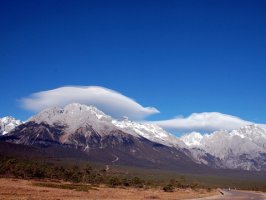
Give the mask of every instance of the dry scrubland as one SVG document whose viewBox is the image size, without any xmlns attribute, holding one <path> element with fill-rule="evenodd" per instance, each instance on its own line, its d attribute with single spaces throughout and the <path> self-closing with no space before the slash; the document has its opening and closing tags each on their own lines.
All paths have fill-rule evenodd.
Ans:
<svg viewBox="0 0 266 200">
<path fill-rule="evenodd" d="M 99 199 L 121 199 L 125 200 L 158 199 L 165 199 L 169 200 L 174 199 L 186 199 L 209 196 L 217 194 L 217 191 L 207 192 L 206 190 L 202 189 L 197 190 L 197 191 L 189 189 L 177 189 L 173 192 L 165 192 L 161 189 L 155 189 L 119 188 L 109 188 L 101 186 L 95 187 L 79 184 L 75 185 L 65 182 L 37 181 L 39 180 L 28 180 L 5 178 L 0 178 L 0 199 L 11 200 L 76 200 Z"/>
</svg>

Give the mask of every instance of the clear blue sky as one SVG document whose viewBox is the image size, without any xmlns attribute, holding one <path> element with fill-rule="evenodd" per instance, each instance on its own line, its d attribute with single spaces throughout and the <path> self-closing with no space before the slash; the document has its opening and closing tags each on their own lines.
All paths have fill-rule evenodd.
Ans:
<svg viewBox="0 0 266 200">
<path fill-rule="evenodd" d="M 244 119 L 262 123 L 266 121 L 266 1 L 262 0 L 238 1 L 227 0 L 191 1 L 187 0 L 181 1 L 154 1 L 105 1 L 97 0 L 93 1 L 41 0 L 26 1 L 4 0 L 0 2 L 0 79 L 1 88 L 0 109 L 0 117 L 11 115 L 24 120 L 32 114 L 19 108 L 18 99 L 37 91 L 47 90 L 66 85 L 96 85 L 110 88 L 134 99 L 144 106 L 153 106 L 160 110 L 162 114 L 151 116 L 151 119 L 168 119 L 180 114 L 186 116 L 194 112 L 215 111 L 238 116 Z"/>
</svg>

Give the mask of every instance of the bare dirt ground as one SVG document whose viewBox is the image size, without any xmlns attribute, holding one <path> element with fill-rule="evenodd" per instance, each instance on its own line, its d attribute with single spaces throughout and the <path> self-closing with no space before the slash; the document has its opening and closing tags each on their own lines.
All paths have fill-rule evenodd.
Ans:
<svg viewBox="0 0 266 200">
<path fill-rule="evenodd" d="M 155 199 L 165 199 L 170 200 L 175 199 L 190 199 L 216 195 L 218 191 L 207 192 L 206 190 L 202 190 L 194 191 L 190 189 L 184 190 L 177 190 L 169 193 L 159 189 L 151 189 L 121 188 L 117 188 L 97 187 L 95 191 L 95 189 L 90 189 L 87 191 L 77 191 L 69 189 L 61 189 L 48 187 L 38 186 L 41 181 L 33 180 L 27 180 L 4 178 L 0 178 L 0 199 L 11 200 L 72 200 L 105 199 L 111 200 L 116 199 L 130 200 Z M 44 183 L 47 184 L 47 182 Z"/>
</svg>

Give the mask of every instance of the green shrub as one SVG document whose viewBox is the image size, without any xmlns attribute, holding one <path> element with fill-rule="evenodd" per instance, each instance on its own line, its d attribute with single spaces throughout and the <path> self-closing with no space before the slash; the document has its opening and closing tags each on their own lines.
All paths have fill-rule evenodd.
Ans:
<svg viewBox="0 0 266 200">
<path fill-rule="evenodd" d="M 174 188 L 172 184 L 169 184 L 165 186 L 164 185 L 163 190 L 166 192 L 173 192 L 174 190 Z"/>
<path fill-rule="evenodd" d="M 108 183 L 108 185 L 112 187 L 116 187 L 120 185 L 121 185 L 121 183 L 119 179 L 117 178 L 119 177 L 110 177 Z"/>
<path fill-rule="evenodd" d="M 142 180 L 138 177 L 134 177 L 131 181 L 131 185 L 135 186 L 133 187 L 143 188 L 144 184 L 143 180 Z"/>
<path fill-rule="evenodd" d="M 196 190 L 198 187 L 199 189 L 199 184 L 197 183 L 193 183 L 190 185 L 191 189 Z"/>
<path fill-rule="evenodd" d="M 130 186 L 130 182 L 127 178 L 123 178 L 122 181 L 122 185 L 128 187 Z"/>
</svg>

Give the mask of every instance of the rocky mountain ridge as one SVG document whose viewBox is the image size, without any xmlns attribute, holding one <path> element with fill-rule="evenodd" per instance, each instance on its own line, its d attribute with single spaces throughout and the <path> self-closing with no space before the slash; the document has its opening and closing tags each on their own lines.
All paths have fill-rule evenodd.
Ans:
<svg viewBox="0 0 266 200">
<path fill-rule="evenodd" d="M 179 138 L 167 132 L 155 124 L 144 122 L 136 122 L 125 119 L 121 120 L 114 119 L 101 111 L 94 107 L 74 103 L 65 106 L 64 108 L 57 107 L 46 109 L 31 118 L 23 124 L 17 123 L 10 129 L 3 135 L 1 140 L 12 142 L 17 144 L 47 146 L 56 145 L 61 145 L 82 150 L 90 154 L 94 154 L 98 150 L 106 152 L 110 160 L 119 155 L 125 159 L 129 158 L 133 161 L 136 157 L 140 156 L 144 161 L 150 160 L 162 162 L 162 158 L 168 157 L 168 164 L 177 162 L 176 157 L 181 157 L 187 161 L 192 165 L 202 165 L 217 168 L 242 169 L 249 170 L 266 170 L 266 129 L 256 125 L 247 126 L 238 130 L 228 131 L 219 131 L 209 134 L 202 134 L 195 132 L 183 136 Z M 100 157 L 104 160 L 104 156 L 98 155 Z M 121 158 L 119 162 L 124 162 Z"/>
<path fill-rule="evenodd" d="M 182 136 L 180 139 L 188 146 L 192 149 L 200 149 L 220 159 L 225 167 L 230 168 L 240 168 L 250 170 L 258 170 L 265 169 L 266 163 L 266 129 L 261 127 L 258 125 L 249 125 L 236 130 L 228 131 L 226 130 L 216 131 L 210 134 L 201 134 L 196 132 Z"/>
</svg>

